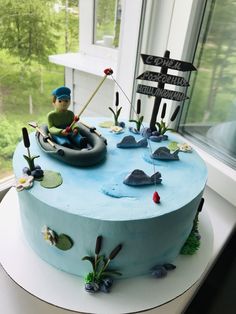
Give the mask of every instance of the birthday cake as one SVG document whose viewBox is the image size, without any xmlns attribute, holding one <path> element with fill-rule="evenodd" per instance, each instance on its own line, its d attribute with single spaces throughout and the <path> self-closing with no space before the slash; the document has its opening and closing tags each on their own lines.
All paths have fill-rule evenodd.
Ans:
<svg viewBox="0 0 236 314">
<path fill-rule="evenodd" d="M 180 101 L 186 97 L 183 93 L 165 90 L 163 81 L 156 89 L 140 84 L 136 92 L 156 96 L 150 125 L 145 125 L 141 114 L 141 100 L 137 101 L 136 120 L 119 122 L 120 111 L 118 91 L 114 108 L 109 107 L 114 119 L 112 123 L 102 118 L 79 119 L 89 101 L 77 116 L 69 110 L 71 89 L 63 86 L 52 91 L 54 111 L 48 113 L 48 122 L 46 126 L 39 126 L 34 123 L 29 124 L 36 129 L 36 133 L 29 136 L 26 128 L 22 128 L 23 140 L 17 147 L 13 159 L 14 172 L 18 181 L 17 185 L 22 225 L 26 238 L 33 249 L 42 259 L 61 270 L 85 278 L 85 289 L 89 292 L 103 291 L 108 293 L 112 284 L 112 277 L 117 276 L 124 278 L 151 274 L 158 278 L 166 276 L 169 271 L 174 270 L 176 257 L 180 254 L 192 254 L 200 247 L 200 236 L 198 230 L 198 215 L 202 208 L 204 201 L 202 197 L 207 178 L 207 171 L 204 163 L 197 153 L 177 136 L 169 132 L 169 125 L 165 121 L 166 103 L 162 104 L 161 121 L 156 120 L 162 97 Z M 157 66 L 160 60 L 166 63 L 161 75 L 168 77 L 166 66 L 171 67 L 178 61 L 169 59 L 169 52 L 166 52 L 164 58 L 142 55 L 145 64 Z M 160 81 L 160 76 L 153 76 L 153 72 L 146 72 L 137 79 Z M 181 106 L 177 106 L 169 120 L 173 122 L 178 114 Z M 104 70 L 105 75 L 99 86 L 113 71 L 109 68 Z M 185 65 L 180 71 L 189 70 L 189 64 Z M 180 86 L 186 86 L 182 79 Z M 175 83 L 177 77 L 171 76 Z M 37 157 L 39 165 L 34 163 Z M 29 167 L 24 167 L 27 161 Z"/>
<path fill-rule="evenodd" d="M 92 275 L 90 262 L 94 266 L 95 261 L 102 262 L 105 269 L 109 269 L 115 274 L 123 273 L 121 278 L 137 276 L 151 273 L 156 266 L 165 265 L 164 269 L 173 266 L 176 258 L 185 245 L 186 241 L 193 230 L 194 222 L 202 203 L 202 196 L 206 182 L 207 174 L 205 164 L 195 151 L 188 153 L 179 151 L 177 159 L 171 160 L 163 158 L 155 159 L 151 156 L 151 152 L 160 152 L 159 148 L 175 143 L 182 142 L 176 134 L 168 134 L 169 139 L 165 142 L 150 142 L 150 145 L 145 145 L 142 134 L 131 134 L 127 124 L 122 133 L 115 133 L 99 126 L 106 119 L 98 118 L 83 119 L 86 124 L 96 127 L 96 133 L 101 134 L 106 141 L 106 154 L 101 162 L 89 167 L 76 167 L 56 159 L 42 151 L 37 142 L 37 134 L 32 133 L 29 138 L 31 154 L 39 155 L 38 162 L 46 175 L 52 171 L 60 179 L 57 188 L 51 188 L 50 179 L 48 188 L 42 186 L 42 181 L 35 181 L 30 183 L 31 188 L 22 189 L 18 194 L 22 224 L 25 236 L 33 250 L 43 259 L 50 264 L 64 271 L 83 277 L 88 274 Z M 16 148 L 13 160 L 14 171 L 17 178 L 22 177 L 22 169 L 26 162 L 23 156 L 27 151 L 22 141 Z M 142 180 L 136 184 L 136 177 Z M 157 198 L 153 199 L 154 193 Z"/>
</svg>

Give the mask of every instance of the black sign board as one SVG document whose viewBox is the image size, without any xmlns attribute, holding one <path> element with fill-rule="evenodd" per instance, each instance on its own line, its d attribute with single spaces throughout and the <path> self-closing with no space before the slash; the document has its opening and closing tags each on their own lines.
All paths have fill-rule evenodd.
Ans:
<svg viewBox="0 0 236 314">
<path fill-rule="evenodd" d="M 189 83 L 182 77 L 177 76 L 173 75 L 160 73 L 151 71 L 146 71 L 139 76 L 136 78 L 138 79 L 150 81 L 160 82 L 164 84 L 169 84 L 177 86 L 181 86 L 186 87 L 184 86 L 189 86 Z"/>
<path fill-rule="evenodd" d="M 175 70 L 180 71 L 196 71 L 196 69 L 191 63 L 173 59 L 157 56 L 148 55 L 144 54 L 141 54 L 142 59 L 144 63 L 144 64 L 162 67 L 164 67 Z"/>
<path fill-rule="evenodd" d="M 166 89 L 157 88 L 152 86 L 143 85 L 139 84 L 137 88 L 137 92 L 141 94 L 143 94 L 151 96 L 163 98 L 178 101 L 182 101 L 188 98 L 185 94 L 177 91 Z"/>
<path fill-rule="evenodd" d="M 155 99 L 150 125 L 151 131 L 156 129 L 155 125 L 162 98 L 168 99 L 176 101 L 182 101 L 188 98 L 184 93 L 177 91 L 173 90 L 165 89 L 165 84 L 169 84 L 177 86 L 185 87 L 189 86 L 188 82 L 182 77 L 177 76 L 168 74 L 167 75 L 168 69 L 184 72 L 189 71 L 196 71 L 196 69 L 191 63 L 170 58 L 170 53 L 167 49 L 163 57 L 144 54 L 140 54 L 144 63 L 148 65 L 161 67 L 160 73 L 155 72 L 151 71 L 146 71 L 136 78 L 142 80 L 158 82 L 157 87 L 150 86 L 139 84 L 137 88 L 137 92 L 143 94 L 156 97 Z"/>
</svg>

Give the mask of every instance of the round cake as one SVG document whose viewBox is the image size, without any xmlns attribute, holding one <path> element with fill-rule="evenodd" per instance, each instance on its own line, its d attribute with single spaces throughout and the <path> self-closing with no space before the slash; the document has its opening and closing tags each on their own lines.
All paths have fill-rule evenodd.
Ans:
<svg viewBox="0 0 236 314">
<path fill-rule="evenodd" d="M 50 264 L 64 271 L 80 276 L 84 276 L 91 271 L 91 266 L 84 257 L 93 256 L 97 239 L 102 236 L 101 254 L 108 257 L 112 269 L 122 272 L 122 278 L 146 274 L 156 265 L 162 265 L 168 263 L 173 263 L 187 239 L 193 227 L 193 223 L 197 213 L 207 179 L 207 171 L 204 163 L 195 151 L 189 153 L 179 152 L 177 160 L 153 159 L 150 155 L 160 148 L 167 147 L 170 142 L 180 142 L 184 141 L 177 135 L 170 132 L 168 141 L 156 142 L 149 142 L 147 146 L 139 143 L 144 138 L 139 134 L 132 134 L 128 128 L 129 122 L 122 133 L 113 133 L 107 128 L 102 128 L 98 125 L 106 119 L 100 118 L 83 119 L 88 125 L 95 126 L 97 130 L 107 141 L 107 152 L 104 160 L 97 164 L 89 167 L 75 167 L 56 159 L 42 151 L 37 144 L 34 132 L 30 136 L 30 151 L 32 155 L 40 155 L 37 161 L 44 171 L 52 171 L 58 174 L 62 179 L 62 184 L 55 188 L 45 188 L 35 179 L 33 186 L 18 193 L 23 230 L 30 245 L 39 256 Z M 23 156 L 27 151 L 22 141 L 16 148 L 13 160 L 14 172 L 17 178 L 22 177 L 22 170 L 27 164 Z M 55 234 L 55 242 L 60 240 L 60 245 L 49 245 L 45 239 L 44 232 L 45 228 Z M 125 137 L 131 135 L 135 143 L 130 147 L 120 145 Z M 133 186 L 133 181 L 136 174 L 141 175 L 141 182 Z M 118 248 L 115 259 L 110 258 L 114 248 Z M 154 192 L 158 192 L 158 200 L 153 199 Z M 153 179 L 154 173 L 158 173 L 158 179 Z"/>
</svg>

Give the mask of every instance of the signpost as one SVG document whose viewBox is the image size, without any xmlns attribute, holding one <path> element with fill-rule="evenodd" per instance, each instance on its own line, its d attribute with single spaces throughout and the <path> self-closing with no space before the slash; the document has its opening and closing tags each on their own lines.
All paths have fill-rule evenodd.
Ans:
<svg viewBox="0 0 236 314">
<path fill-rule="evenodd" d="M 157 115 L 159 110 L 162 98 L 168 99 L 176 101 L 182 101 L 189 98 L 183 93 L 173 90 L 165 89 L 165 84 L 168 84 L 183 87 L 188 87 L 189 83 L 182 77 L 168 74 L 168 69 L 184 72 L 189 71 L 196 71 L 196 69 L 191 63 L 173 59 L 170 58 L 170 53 L 167 49 L 163 57 L 141 54 L 142 59 L 144 63 L 148 65 L 161 67 L 160 72 L 146 71 L 137 77 L 137 79 L 149 81 L 153 81 L 158 83 L 156 87 L 146 85 L 138 84 L 137 93 L 143 94 L 156 97 L 155 98 L 150 125 L 152 131 L 156 130 L 155 124 L 156 124 Z"/>
</svg>

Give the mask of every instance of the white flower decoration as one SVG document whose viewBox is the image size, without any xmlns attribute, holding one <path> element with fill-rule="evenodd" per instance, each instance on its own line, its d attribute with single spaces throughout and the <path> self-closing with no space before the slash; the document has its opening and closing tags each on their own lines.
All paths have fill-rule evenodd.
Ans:
<svg viewBox="0 0 236 314">
<path fill-rule="evenodd" d="M 46 226 L 43 226 L 42 231 L 43 236 L 45 241 L 49 243 L 51 245 L 56 245 L 57 241 L 57 238 L 55 232 Z"/>
<path fill-rule="evenodd" d="M 19 178 L 16 183 L 16 187 L 17 191 L 21 191 L 25 189 L 30 189 L 33 185 L 34 181 L 34 177 L 32 176 L 23 176 Z"/>
<path fill-rule="evenodd" d="M 177 144 L 178 148 L 179 146 L 180 151 L 185 152 L 192 152 L 192 147 L 188 144 L 186 143 L 182 143 L 184 144 Z"/>
<path fill-rule="evenodd" d="M 124 132 L 124 129 L 122 127 L 118 126 L 112 126 L 111 128 L 111 132 L 118 134 Z"/>
</svg>

